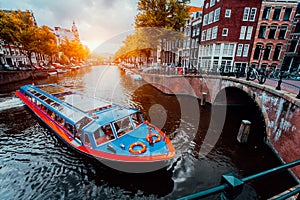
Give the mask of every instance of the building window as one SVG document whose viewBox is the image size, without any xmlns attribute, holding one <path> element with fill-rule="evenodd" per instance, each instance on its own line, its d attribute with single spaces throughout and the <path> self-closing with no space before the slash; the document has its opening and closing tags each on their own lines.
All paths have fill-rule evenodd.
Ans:
<svg viewBox="0 0 300 200">
<path fill-rule="evenodd" d="M 285 21 L 289 21 L 290 20 L 290 16 L 292 11 L 292 7 L 287 7 L 285 10 L 284 16 L 283 19 Z"/>
<path fill-rule="evenodd" d="M 214 17 L 214 22 L 219 21 L 220 13 L 220 8 L 218 8 L 215 10 Z"/>
<path fill-rule="evenodd" d="M 216 44 L 215 46 L 215 50 L 214 54 L 216 55 L 220 55 L 221 45 L 222 44 Z"/>
<path fill-rule="evenodd" d="M 228 36 L 228 28 L 223 28 L 222 32 L 222 36 Z"/>
<path fill-rule="evenodd" d="M 257 8 L 251 8 L 250 17 L 249 21 L 254 22 L 255 20 Z"/>
<path fill-rule="evenodd" d="M 270 13 L 271 7 L 264 7 L 264 9 L 262 17 L 263 20 L 268 20 L 270 16 Z"/>
<path fill-rule="evenodd" d="M 214 26 L 212 30 L 212 34 L 211 39 L 216 39 L 217 38 L 218 26 Z"/>
<path fill-rule="evenodd" d="M 258 38 L 265 38 L 266 30 L 266 25 L 261 25 L 259 31 Z"/>
<path fill-rule="evenodd" d="M 273 56 L 273 60 L 275 61 L 279 60 L 279 56 L 281 51 L 282 45 L 277 45 L 274 52 Z"/>
<path fill-rule="evenodd" d="M 275 7 L 273 15 L 273 20 L 279 20 L 282 7 Z"/>
<path fill-rule="evenodd" d="M 247 57 L 248 56 L 249 48 L 249 44 L 245 44 L 244 47 L 243 53 L 243 57 Z"/>
<path fill-rule="evenodd" d="M 210 0 L 210 7 L 214 6 L 215 4 L 215 0 Z"/>
<path fill-rule="evenodd" d="M 268 37 L 268 39 L 275 39 L 276 29 L 277 31 L 277 26 L 271 26 Z"/>
<path fill-rule="evenodd" d="M 235 45 L 234 44 L 230 44 L 229 47 L 229 49 L 228 54 L 229 52 L 228 56 L 233 56 L 234 49 Z"/>
<path fill-rule="evenodd" d="M 207 29 L 207 31 L 206 40 L 210 40 L 211 38 L 211 28 Z"/>
<path fill-rule="evenodd" d="M 246 39 L 245 38 L 245 37 L 247 26 L 241 26 L 240 35 L 239 39 L 242 40 Z"/>
<path fill-rule="evenodd" d="M 288 53 L 289 52 L 296 52 L 297 46 L 299 39 L 293 39 L 291 42 L 289 49 Z"/>
<path fill-rule="evenodd" d="M 208 18 L 208 14 L 206 14 L 205 16 L 204 14 L 203 22 L 203 26 L 207 25 Z"/>
<path fill-rule="evenodd" d="M 264 51 L 263 58 L 263 60 L 269 60 L 271 50 L 271 46 L 267 46 Z"/>
<path fill-rule="evenodd" d="M 208 20 L 208 24 L 211 24 L 213 22 L 214 12 L 215 11 L 211 11 L 209 14 Z"/>
<path fill-rule="evenodd" d="M 250 10 L 249 6 L 248 8 L 247 6 L 245 9 L 244 7 L 243 21 L 248 21 Z"/>
<path fill-rule="evenodd" d="M 281 26 L 279 33 L 278 39 L 285 39 L 285 37 L 287 30 L 287 26 Z"/>
<path fill-rule="evenodd" d="M 261 45 L 257 45 L 254 52 L 253 59 L 258 60 L 260 56 L 261 47 L 263 47 Z"/>
<path fill-rule="evenodd" d="M 226 9 L 225 14 L 225 18 L 230 18 L 231 16 L 231 9 Z"/>
<path fill-rule="evenodd" d="M 232 56 L 233 55 L 234 45 L 235 44 L 224 44 L 223 55 L 226 56 Z"/>
<path fill-rule="evenodd" d="M 253 28 L 253 26 L 248 26 L 246 37 L 246 40 L 251 40 Z"/>
<path fill-rule="evenodd" d="M 239 56 L 239 58 L 242 54 L 243 44 L 238 44 L 238 46 L 236 56 Z"/>
<path fill-rule="evenodd" d="M 206 37 L 206 30 L 203 30 L 202 32 L 202 36 L 201 41 L 205 41 Z"/>
</svg>

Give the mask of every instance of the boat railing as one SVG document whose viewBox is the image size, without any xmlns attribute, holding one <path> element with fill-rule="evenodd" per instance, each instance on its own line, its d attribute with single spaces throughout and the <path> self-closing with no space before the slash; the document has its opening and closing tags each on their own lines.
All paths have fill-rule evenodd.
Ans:
<svg viewBox="0 0 300 200">
<path fill-rule="evenodd" d="M 201 199 L 202 198 L 208 197 L 215 194 L 222 193 L 222 197 L 225 197 L 222 199 L 232 199 L 242 193 L 243 187 L 247 182 L 254 181 L 260 178 L 263 178 L 267 176 L 272 175 L 279 172 L 290 169 L 291 168 L 300 165 L 300 159 L 295 161 L 261 172 L 244 178 L 239 178 L 234 175 L 235 174 L 230 173 L 222 176 L 222 180 L 220 185 L 199 192 L 183 197 L 179 198 L 179 200 Z M 277 199 L 285 199 L 291 197 L 296 194 L 300 193 L 300 188 L 298 188 L 294 190 L 276 198 Z"/>
</svg>

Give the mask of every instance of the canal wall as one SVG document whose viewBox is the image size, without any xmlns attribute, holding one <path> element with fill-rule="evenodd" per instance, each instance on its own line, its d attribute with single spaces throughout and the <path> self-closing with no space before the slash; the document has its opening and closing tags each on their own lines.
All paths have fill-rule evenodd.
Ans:
<svg viewBox="0 0 300 200">
<path fill-rule="evenodd" d="M 34 76 L 34 78 L 38 79 L 41 78 L 46 78 L 48 75 L 47 71 L 11 71 L 0 71 L 0 85 L 2 85 L 6 84 L 20 81 L 33 78 L 32 77 L 32 72 Z"/>
<path fill-rule="evenodd" d="M 201 99 L 203 94 L 206 93 L 206 100 L 211 103 L 214 103 L 217 97 L 223 89 L 230 87 L 237 88 L 245 92 L 257 103 L 260 108 L 265 120 L 267 136 L 267 143 L 277 154 L 282 161 L 286 163 L 296 160 L 300 158 L 300 125 L 299 121 L 300 117 L 300 100 L 295 98 L 296 95 L 283 91 L 276 91 L 273 87 L 265 85 L 261 85 L 255 82 L 231 77 L 215 76 L 197 75 L 193 76 L 193 75 L 188 76 L 176 75 L 171 76 L 165 75 L 141 74 L 144 80 L 166 94 L 180 94 L 193 96 Z M 300 166 L 291 169 L 300 180 Z"/>
</svg>

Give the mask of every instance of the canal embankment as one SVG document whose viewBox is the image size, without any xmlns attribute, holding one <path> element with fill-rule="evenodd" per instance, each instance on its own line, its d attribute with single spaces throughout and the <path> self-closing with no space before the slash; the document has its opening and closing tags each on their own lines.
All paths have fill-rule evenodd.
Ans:
<svg viewBox="0 0 300 200">
<path fill-rule="evenodd" d="M 0 85 L 9 84 L 7 83 L 12 83 L 29 79 L 39 79 L 48 77 L 48 71 L 46 70 L 36 70 L 34 71 L 0 71 Z"/>
</svg>

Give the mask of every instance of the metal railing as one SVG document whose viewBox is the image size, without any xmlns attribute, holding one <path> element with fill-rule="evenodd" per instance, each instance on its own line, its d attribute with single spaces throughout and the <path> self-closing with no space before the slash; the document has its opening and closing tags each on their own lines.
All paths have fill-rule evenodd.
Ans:
<svg viewBox="0 0 300 200">
<path fill-rule="evenodd" d="M 224 197 L 228 199 L 232 199 L 241 193 L 243 189 L 244 184 L 251 181 L 254 181 L 260 178 L 264 178 L 265 177 L 288 169 L 296 166 L 300 165 L 300 159 L 265 171 L 243 178 L 239 178 L 233 175 L 232 173 L 224 175 L 222 177 L 221 185 L 213 187 L 203 191 L 199 192 L 183 197 L 179 198 L 179 200 L 186 200 L 203 198 L 208 197 L 212 195 L 217 194 L 222 192 Z M 280 197 L 277 198 L 279 199 L 284 199 L 292 196 L 300 192 L 300 188 L 298 188 Z"/>
</svg>

